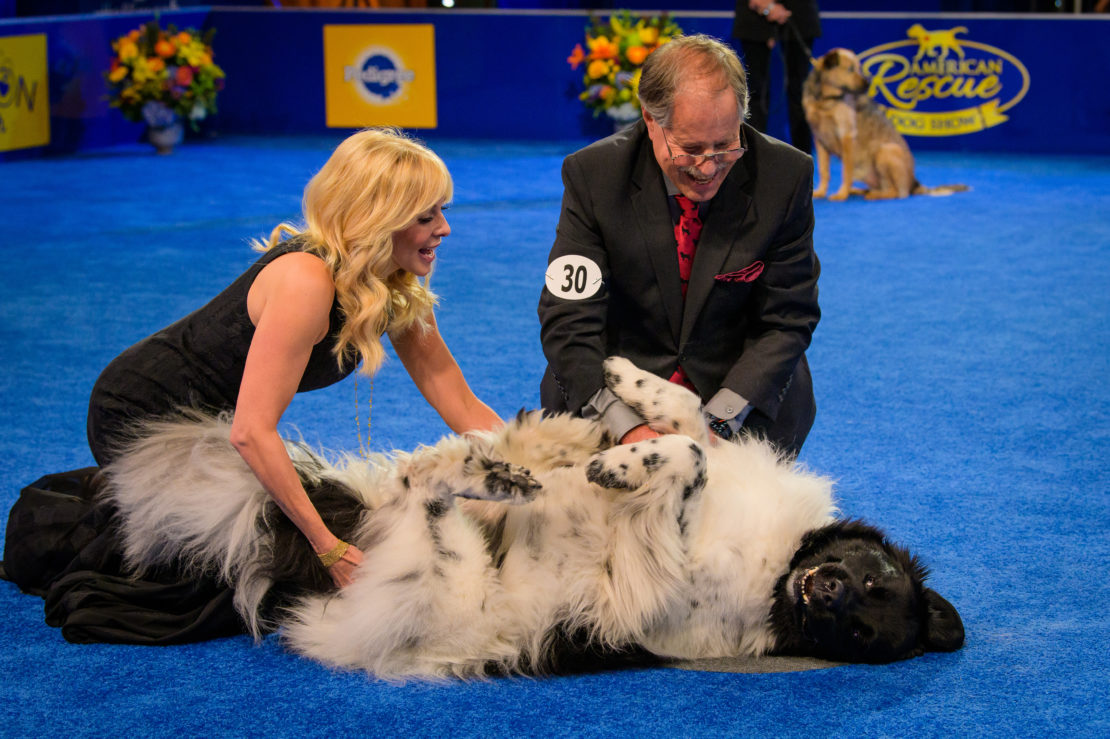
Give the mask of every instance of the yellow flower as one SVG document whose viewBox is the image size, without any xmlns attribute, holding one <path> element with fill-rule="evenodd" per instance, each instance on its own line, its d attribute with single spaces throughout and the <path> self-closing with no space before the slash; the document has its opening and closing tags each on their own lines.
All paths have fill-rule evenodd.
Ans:
<svg viewBox="0 0 1110 739">
<path fill-rule="evenodd" d="M 210 54 L 206 49 L 204 44 L 193 38 L 193 41 L 179 49 L 179 55 L 191 66 L 201 66 L 211 64 L 212 59 Z"/>
<path fill-rule="evenodd" d="M 605 61 L 598 59 L 590 63 L 587 69 L 587 75 L 592 79 L 598 79 L 607 75 L 610 69 L 609 64 Z"/>
<path fill-rule="evenodd" d="M 126 77 L 128 73 L 128 68 L 122 65 L 112 70 L 109 74 L 109 80 L 114 83 L 117 83 Z"/>
<path fill-rule="evenodd" d="M 132 74 L 134 81 L 137 85 L 141 84 L 146 81 L 153 78 L 154 75 L 148 64 L 148 60 L 143 57 L 136 57 L 133 65 Z"/>
<path fill-rule="evenodd" d="M 659 38 L 659 31 L 657 28 L 649 27 L 645 27 L 639 29 L 639 38 L 642 44 L 647 45 L 655 44 Z"/>
<path fill-rule="evenodd" d="M 126 61 L 135 57 L 138 56 L 138 49 L 135 43 L 128 39 L 120 39 L 118 53 L 121 61 Z"/>
</svg>

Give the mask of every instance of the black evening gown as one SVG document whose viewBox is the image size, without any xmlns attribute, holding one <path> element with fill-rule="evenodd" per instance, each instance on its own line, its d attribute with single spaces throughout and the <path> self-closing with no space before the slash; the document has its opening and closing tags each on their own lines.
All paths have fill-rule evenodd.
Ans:
<svg viewBox="0 0 1110 739">
<path fill-rule="evenodd" d="M 46 475 L 23 489 L 9 516 L 1 574 L 27 592 L 44 598 L 46 623 L 60 628 L 64 638 L 72 642 L 167 644 L 197 641 L 240 633 L 245 629 L 232 605 L 232 589 L 213 577 L 186 575 L 172 568 L 148 573 L 139 579 L 124 568 L 119 543 L 118 520 L 111 508 L 97 499 L 99 467 Z M 294 237 L 265 252 L 248 270 L 205 306 L 126 350 L 102 372 L 91 394 L 88 418 L 89 445 L 99 466 L 110 463 L 133 423 L 139 419 L 171 415 L 183 406 L 214 412 L 234 410 L 247 353 L 254 330 L 245 306 L 248 290 L 262 268 L 281 255 L 304 248 L 301 239 Z M 328 337 L 315 346 L 298 389 L 299 393 L 336 383 L 352 371 L 356 362 L 348 361 L 341 370 L 333 352 L 342 317 L 337 301 L 332 307 Z"/>
</svg>

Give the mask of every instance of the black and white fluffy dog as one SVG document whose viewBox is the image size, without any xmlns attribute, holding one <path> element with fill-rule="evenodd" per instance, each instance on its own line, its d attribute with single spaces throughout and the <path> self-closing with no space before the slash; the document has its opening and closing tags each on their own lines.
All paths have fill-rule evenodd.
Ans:
<svg viewBox="0 0 1110 739">
<path fill-rule="evenodd" d="M 107 492 L 122 515 L 126 558 L 138 570 L 172 563 L 218 574 L 234 586 L 237 608 L 256 636 L 277 627 L 292 650 L 330 665 L 363 670 L 384 678 L 459 676 L 551 670 L 567 650 L 602 655 L 636 654 L 683 659 L 781 654 L 812 655 L 840 661 L 886 662 L 962 646 L 964 634 L 959 615 L 945 599 L 923 585 L 925 570 L 917 560 L 866 523 L 836 520 L 831 482 L 792 463 L 758 440 L 711 443 L 696 396 L 615 357 L 606 363 L 608 386 L 666 436 L 633 445 L 613 446 L 597 423 L 573 417 L 523 413 L 499 431 L 447 438 L 413 453 L 327 463 L 298 444 L 288 445 L 307 490 L 333 530 L 365 553 L 355 583 L 337 592 L 308 546 L 273 503 L 228 442 L 228 420 L 197 417 L 151 424 L 107 472 Z"/>
</svg>

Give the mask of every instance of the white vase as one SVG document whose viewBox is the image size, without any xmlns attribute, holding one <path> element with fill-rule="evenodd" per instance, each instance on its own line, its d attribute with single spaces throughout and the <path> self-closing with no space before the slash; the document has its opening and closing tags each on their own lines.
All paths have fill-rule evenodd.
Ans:
<svg viewBox="0 0 1110 739">
<path fill-rule="evenodd" d="M 181 143 L 184 133 L 184 128 L 182 123 L 178 118 L 171 125 L 147 128 L 147 139 L 155 148 L 158 154 L 165 155 L 172 153 L 175 146 Z"/>
<path fill-rule="evenodd" d="M 635 122 L 641 118 L 641 113 L 638 107 L 630 103 L 623 103 L 622 105 L 605 109 L 606 115 L 612 119 L 614 132 L 618 132 L 635 124 Z"/>
</svg>

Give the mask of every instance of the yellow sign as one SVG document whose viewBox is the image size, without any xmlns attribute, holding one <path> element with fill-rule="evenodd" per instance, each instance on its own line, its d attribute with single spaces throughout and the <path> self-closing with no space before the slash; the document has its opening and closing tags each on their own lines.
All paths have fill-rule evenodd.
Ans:
<svg viewBox="0 0 1110 739">
<path fill-rule="evenodd" d="M 0 37 L 0 152 L 45 145 L 50 143 L 50 112 L 48 88 L 46 35 L 36 35 Z"/>
<path fill-rule="evenodd" d="M 412 25 L 324 25 L 324 59 L 326 122 L 328 127 L 360 127 L 378 125 L 418 128 L 435 128 L 437 123 L 434 28 L 431 24 Z"/>
<path fill-rule="evenodd" d="M 1008 121 L 1005 112 L 1022 100 L 1029 89 L 1030 79 L 1028 71 L 1018 59 L 1002 49 L 962 38 L 969 28 L 962 26 L 939 30 L 929 30 L 915 23 L 906 31 L 908 39 L 876 46 L 859 54 L 864 74 L 871 79 L 869 95 L 879 104 L 898 130 L 904 134 L 920 136 L 956 136 L 984 130 Z"/>
</svg>

